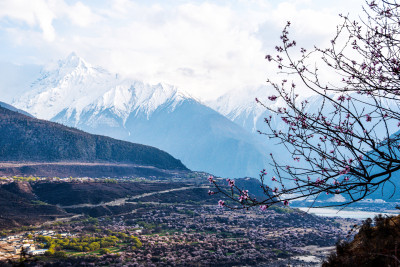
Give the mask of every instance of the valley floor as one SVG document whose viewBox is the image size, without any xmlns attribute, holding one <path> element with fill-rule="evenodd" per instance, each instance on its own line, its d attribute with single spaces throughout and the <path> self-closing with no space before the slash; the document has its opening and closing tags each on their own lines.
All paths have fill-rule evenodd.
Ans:
<svg viewBox="0 0 400 267">
<path fill-rule="evenodd" d="M 218 198 L 207 195 L 209 189 L 206 184 L 194 184 L 150 181 L 105 183 L 101 182 L 82 182 L 36 181 L 30 184 L 30 193 L 39 199 L 30 201 L 42 201 L 49 206 L 55 205 L 68 216 L 52 222 L 10 228 L 3 231 L 2 236 L 20 235 L 25 238 L 30 237 L 38 248 L 49 249 L 49 244 L 53 244 L 54 251 L 47 256 L 27 257 L 27 266 L 48 265 L 52 262 L 67 265 L 90 263 L 97 266 L 118 265 L 136 266 L 140 265 L 147 266 L 280 266 L 295 265 L 312 266 L 321 262 L 338 239 L 343 239 L 357 220 L 338 218 L 323 218 L 294 209 L 277 206 L 264 211 L 258 209 L 246 210 L 231 210 L 217 207 Z M 98 240 L 112 236 L 117 238 L 114 243 L 100 243 L 99 247 L 93 245 L 88 241 L 81 247 L 81 251 L 71 244 L 80 240 Z M 11 253 L 10 247 L 16 245 L 5 239 L 0 247 L 9 247 L 8 257 L 17 258 L 21 255 Z M 22 198 L 23 194 L 14 187 L 10 183 L 1 187 L 12 191 Z M 49 232 L 47 243 L 43 241 L 43 231 Z M 141 242 L 140 247 L 134 242 L 136 236 Z M 43 194 L 51 190 L 57 193 Z M 123 201 L 115 201 L 123 197 Z M 28 193 L 25 189 L 25 198 Z"/>
</svg>

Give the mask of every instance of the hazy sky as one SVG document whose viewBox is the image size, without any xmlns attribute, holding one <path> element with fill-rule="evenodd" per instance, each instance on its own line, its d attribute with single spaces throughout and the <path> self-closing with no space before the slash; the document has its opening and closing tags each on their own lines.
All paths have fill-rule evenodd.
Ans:
<svg viewBox="0 0 400 267">
<path fill-rule="evenodd" d="M 356 17 L 361 11 L 362 0 L 230 0 L 212 1 L 194 0 L 190 1 L 178 0 L 144 0 L 140 1 L 116 0 L 105 1 L 95 0 L 78 1 L 68 0 L 0 0 L 0 62 L 10 62 L 18 64 L 47 64 L 63 58 L 73 51 L 90 63 L 124 75 L 150 82 L 165 82 L 177 85 L 195 96 L 205 100 L 213 98 L 227 91 L 249 86 L 262 84 L 271 73 L 264 56 L 272 51 L 279 40 L 280 31 L 288 19 L 293 23 L 292 31 L 300 46 L 311 47 L 315 44 L 322 46 L 330 40 L 339 21 L 338 13 L 349 13 Z"/>
</svg>

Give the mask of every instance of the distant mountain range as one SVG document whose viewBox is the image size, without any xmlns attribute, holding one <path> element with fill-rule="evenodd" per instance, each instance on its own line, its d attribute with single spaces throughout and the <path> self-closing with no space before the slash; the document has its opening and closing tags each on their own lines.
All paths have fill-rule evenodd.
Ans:
<svg viewBox="0 0 400 267">
<path fill-rule="evenodd" d="M 31 90 L 18 99 L 13 103 L 16 107 L 29 112 L 38 118 L 50 120 L 81 129 L 92 133 L 110 136 L 119 139 L 154 146 L 166 151 L 183 162 L 189 169 L 204 171 L 220 176 L 235 177 L 243 177 L 248 176 L 257 177 L 259 172 L 266 164 L 267 145 L 250 132 L 176 87 L 162 83 L 153 85 L 147 84 L 139 81 L 122 79 L 119 75 L 111 73 L 101 68 L 93 67 L 73 53 L 64 60 L 59 61 L 58 66 L 51 71 L 43 72 L 39 78 L 32 84 Z"/>
<path fill-rule="evenodd" d="M 258 130 L 265 130 L 266 125 L 263 119 L 271 114 L 266 109 L 255 101 L 256 97 L 265 103 L 270 105 L 275 104 L 268 100 L 268 96 L 274 93 L 266 86 L 260 86 L 255 88 L 247 88 L 240 90 L 234 90 L 225 94 L 217 99 L 206 103 L 210 107 L 250 132 L 254 133 Z"/>
<path fill-rule="evenodd" d="M 116 163 L 133 164 L 139 166 L 147 166 L 170 170 L 188 170 L 181 162 L 165 152 L 153 147 L 118 140 L 108 137 L 90 134 L 84 132 L 76 129 L 64 126 L 60 124 L 30 117 L 6 108 L 0 107 L 0 161 L 27 162 L 60 162 L 99 163 Z"/>
</svg>

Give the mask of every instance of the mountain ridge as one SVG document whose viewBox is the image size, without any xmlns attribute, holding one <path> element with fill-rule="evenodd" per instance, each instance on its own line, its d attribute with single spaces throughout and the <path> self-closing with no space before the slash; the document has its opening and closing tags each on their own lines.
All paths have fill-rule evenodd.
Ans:
<svg viewBox="0 0 400 267">
<path fill-rule="evenodd" d="M 0 100 L 0 107 L 2 107 L 10 110 L 13 111 L 17 112 L 30 117 L 34 117 L 32 115 L 27 112 L 24 111 L 20 109 L 18 109 L 11 105 L 4 102 L 1 102 Z"/>
</svg>

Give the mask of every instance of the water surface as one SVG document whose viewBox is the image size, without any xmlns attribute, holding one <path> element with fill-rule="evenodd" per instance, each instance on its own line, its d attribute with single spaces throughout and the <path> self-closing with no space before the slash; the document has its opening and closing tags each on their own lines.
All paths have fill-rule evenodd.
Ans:
<svg viewBox="0 0 400 267">
<path fill-rule="evenodd" d="M 306 212 L 314 214 L 319 216 L 330 217 L 338 217 L 345 218 L 362 219 L 373 218 L 377 215 L 379 214 L 386 215 L 398 215 L 398 213 L 382 213 L 365 211 L 353 210 L 348 210 L 346 209 L 342 210 L 330 208 L 314 208 L 300 207 L 299 209 Z"/>
</svg>

